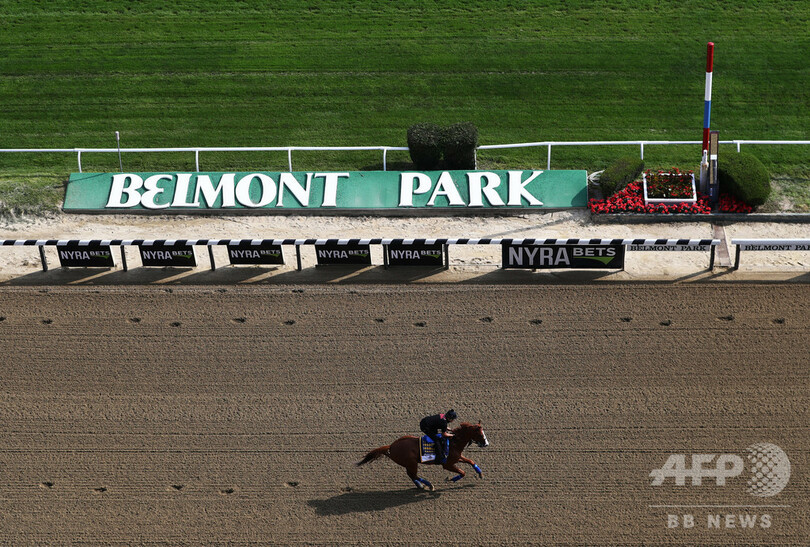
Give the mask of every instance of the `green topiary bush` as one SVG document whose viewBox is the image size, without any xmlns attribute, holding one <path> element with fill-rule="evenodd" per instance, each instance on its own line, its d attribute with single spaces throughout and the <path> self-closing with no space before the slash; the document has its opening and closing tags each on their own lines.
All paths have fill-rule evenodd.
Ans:
<svg viewBox="0 0 810 547">
<path fill-rule="evenodd" d="M 442 153 L 443 137 L 443 131 L 441 127 L 435 124 L 427 123 L 420 123 L 411 126 L 407 132 L 407 139 L 410 157 L 418 170 L 434 170 L 438 168 Z"/>
<path fill-rule="evenodd" d="M 743 153 L 734 153 L 719 157 L 718 162 L 718 179 L 721 193 L 728 193 L 738 198 L 751 206 L 758 206 L 766 203 L 771 191 L 770 176 L 764 165 L 754 156 Z"/>
<path fill-rule="evenodd" d="M 630 156 L 623 157 L 611 164 L 601 173 L 599 180 L 599 184 L 606 198 L 622 190 L 629 184 L 637 179 L 640 175 L 644 168 L 644 163 L 642 159 L 635 157 Z"/>
<path fill-rule="evenodd" d="M 476 126 L 470 122 L 464 122 L 455 124 L 445 128 L 443 136 L 443 148 L 445 163 L 445 168 L 453 170 L 468 170 L 476 168 L 476 149 L 478 145 L 478 131 Z"/>
</svg>

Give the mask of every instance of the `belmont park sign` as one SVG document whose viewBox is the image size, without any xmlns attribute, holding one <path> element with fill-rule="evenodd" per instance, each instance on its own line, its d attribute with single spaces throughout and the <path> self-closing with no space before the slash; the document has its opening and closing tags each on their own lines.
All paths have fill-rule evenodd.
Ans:
<svg viewBox="0 0 810 547">
<path fill-rule="evenodd" d="M 154 212 L 158 213 L 222 212 L 322 212 L 422 210 L 541 209 L 557 209 L 586 206 L 587 197 L 587 179 L 585 171 L 458 171 L 394 172 L 390 171 L 340 172 L 110 173 L 74 173 L 69 177 L 63 209 L 69 212 Z"/>
</svg>

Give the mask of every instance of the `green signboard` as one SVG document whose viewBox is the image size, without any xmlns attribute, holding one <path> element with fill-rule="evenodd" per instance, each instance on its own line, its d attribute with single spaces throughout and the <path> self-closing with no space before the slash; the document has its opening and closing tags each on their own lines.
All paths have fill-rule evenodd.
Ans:
<svg viewBox="0 0 810 547">
<path fill-rule="evenodd" d="M 270 212 L 314 210 L 359 211 L 425 209 L 557 209 L 587 206 L 587 179 L 585 170 L 565 171 L 531 171 L 331 172 L 129 173 L 72 173 L 65 194 L 64 210 L 68 212 L 154 212 L 158 213 L 223 212 Z"/>
</svg>

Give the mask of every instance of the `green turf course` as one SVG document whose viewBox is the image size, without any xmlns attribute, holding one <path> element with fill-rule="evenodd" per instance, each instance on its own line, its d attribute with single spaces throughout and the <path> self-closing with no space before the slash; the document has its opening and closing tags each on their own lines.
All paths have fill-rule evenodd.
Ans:
<svg viewBox="0 0 810 547">
<path fill-rule="evenodd" d="M 379 145 L 404 146 L 407 126 L 417 122 L 451 123 L 470 120 L 478 126 L 481 144 L 553 140 L 699 140 L 702 132 L 706 42 L 716 42 L 711 127 L 721 130 L 721 139 L 808 139 L 810 99 L 810 3 L 786 1 L 576 1 L 554 2 L 498 1 L 439 2 L 400 0 L 396 2 L 279 0 L 274 2 L 179 1 L 110 2 L 83 0 L 42 2 L 5 0 L 0 7 L 0 148 L 115 147 L 114 131 L 121 131 L 123 147 Z M 76 168 L 75 154 L 33 156 L 0 154 L 0 201 L 18 183 L 42 185 L 46 194 Z M 201 157 L 203 170 L 287 170 L 286 153 L 210 153 Z M 622 155 L 638 153 L 638 147 L 555 148 L 551 167 L 596 170 Z M 380 153 L 295 153 L 294 170 L 380 168 Z M 810 164 L 810 146 L 782 147 L 748 146 L 775 173 L 806 173 Z M 546 148 L 481 152 L 484 168 L 545 168 Z M 125 168 L 130 171 L 193 170 L 193 154 L 125 155 Z M 699 154 L 693 147 L 646 147 L 645 159 L 649 167 L 696 167 Z M 117 171 L 116 155 L 88 154 L 82 157 L 85 171 Z M 408 162 L 407 153 L 391 153 L 389 162 Z"/>
</svg>

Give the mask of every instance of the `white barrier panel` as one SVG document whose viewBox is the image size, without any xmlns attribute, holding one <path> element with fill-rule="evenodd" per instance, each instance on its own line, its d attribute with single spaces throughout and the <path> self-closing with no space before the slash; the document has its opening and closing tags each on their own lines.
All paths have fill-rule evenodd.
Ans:
<svg viewBox="0 0 810 547">
<path fill-rule="evenodd" d="M 736 246 L 736 252 L 734 270 L 739 269 L 740 255 L 742 251 L 810 251 L 810 239 L 732 239 L 731 243 Z"/>
</svg>

